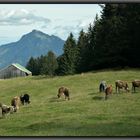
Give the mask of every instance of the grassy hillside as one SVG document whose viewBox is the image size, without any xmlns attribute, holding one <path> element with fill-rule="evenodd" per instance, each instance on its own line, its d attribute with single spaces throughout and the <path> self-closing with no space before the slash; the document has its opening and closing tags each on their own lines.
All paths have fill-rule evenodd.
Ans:
<svg viewBox="0 0 140 140">
<path fill-rule="evenodd" d="M 87 73 L 83 75 L 77 75 L 60 77 L 50 78 L 40 77 L 36 77 L 16 78 L 5 80 L 0 80 L 0 102 L 9 105 L 12 98 L 13 97 L 20 94 L 25 91 L 29 92 L 31 99 L 31 104 L 26 106 L 21 106 L 18 112 L 7 116 L 7 118 L 0 118 L 0 136 L 140 136 L 140 89 L 138 89 L 136 93 L 128 93 L 122 92 L 119 94 L 115 94 L 114 84 L 115 80 L 119 79 L 128 81 L 131 89 L 131 81 L 134 79 L 140 79 L 140 70 L 125 70 L 123 71 L 102 71 Z M 106 80 L 108 84 L 113 84 L 113 94 L 108 100 L 104 100 L 104 93 L 99 93 L 98 87 L 101 80 Z M 68 87 L 71 93 L 71 101 L 66 101 L 62 98 L 58 100 L 56 95 L 58 89 L 61 85 Z"/>
</svg>

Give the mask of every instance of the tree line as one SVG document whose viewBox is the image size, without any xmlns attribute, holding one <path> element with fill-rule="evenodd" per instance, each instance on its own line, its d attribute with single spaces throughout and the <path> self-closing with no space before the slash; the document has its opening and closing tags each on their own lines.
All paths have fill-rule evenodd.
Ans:
<svg viewBox="0 0 140 140">
<path fill-rule="evenodd" d="M 102 6 L 101 17 L 96 16 L 94 21 L 89 26 L 86 32 L 82 30 L 80 31 L 79 36 L 77 40 L 76 40 L 71 32 L 64 44 L 63 54 L 57 57 L 55 55 L 53 52 L 48 52 L 47 56 L 42 56 L 38 58 L 31 58 L 27 64 L 27 68 L 33 72 L 33 75 L 45 74 L 50 75 L 66 75 L 78 73 L 85 72 L 97 69 L 111 68 L 120 67 L 118 68 L 131 67 L 140 67 L 140 43 L 139 39 L 140 29 L 140 4 L 107 4 L 103 5 L 99 5 Z"/>
</svg>

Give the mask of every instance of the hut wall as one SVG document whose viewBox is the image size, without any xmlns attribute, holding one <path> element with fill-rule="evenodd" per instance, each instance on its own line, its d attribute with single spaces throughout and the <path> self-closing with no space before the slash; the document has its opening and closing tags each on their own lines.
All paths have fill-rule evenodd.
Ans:
<svg viewBox="0 0 140 140">
<path fill-rule="evenodd" d="M 7 67 L 7 68 L 2 70 L 1 72 L 0 70 L 0 78 L 3 79 L 9 78 L 22 76 L 26 76 L 26 73 L 22 71 L 11 65 L 12 66 Z"/>
</svg>

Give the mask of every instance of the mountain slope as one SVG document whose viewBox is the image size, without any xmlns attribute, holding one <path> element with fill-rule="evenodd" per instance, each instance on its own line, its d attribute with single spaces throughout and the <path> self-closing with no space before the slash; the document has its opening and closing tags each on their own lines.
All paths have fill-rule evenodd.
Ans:
<svg viewBox="0 0 140 140">
<path fill-rule="evenodd" d="M 40 31 L 34 30 L 33 31 L 27 34 L 23 35 L 19 41 L 3 45 L 0 46 L 0 68 L 4 67 L 12 63 L 20 63 L 20 64 L 25 66 L 32 55 L 32 57 L 35 57 L 39 57 L 37 56 L 48 54 L 46 53 L 50 50 L 54 52 L 57 56 L 62 54 L 63 50 L 64 41 L 58 37 L 53 35 L 51 36 L 48 35 Z"/>
</svg>

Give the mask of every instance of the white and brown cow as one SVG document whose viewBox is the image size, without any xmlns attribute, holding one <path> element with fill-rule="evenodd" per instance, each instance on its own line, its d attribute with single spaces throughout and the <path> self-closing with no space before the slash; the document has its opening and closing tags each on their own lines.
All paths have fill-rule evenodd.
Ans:
<svg viewBox="0 0 140 140">
<path fill-rule="evenodd" d="M 5 115 L 10 113 L 11 114 L 15 112 L 15 108 L 12 106 L 10 106 L 0 103 L 0 106 L 2 113 L 3 118 Z"/>
<path fill-rule="evenodd" d="M 124 89 L 125 91 L 129 92 L 129 90 L 128 83 L 125 81 L 117 80 L 115 83 L 116 89 L 116 93 L 121 91 L 120 90 L 120 89 Z"/>
</svg>

